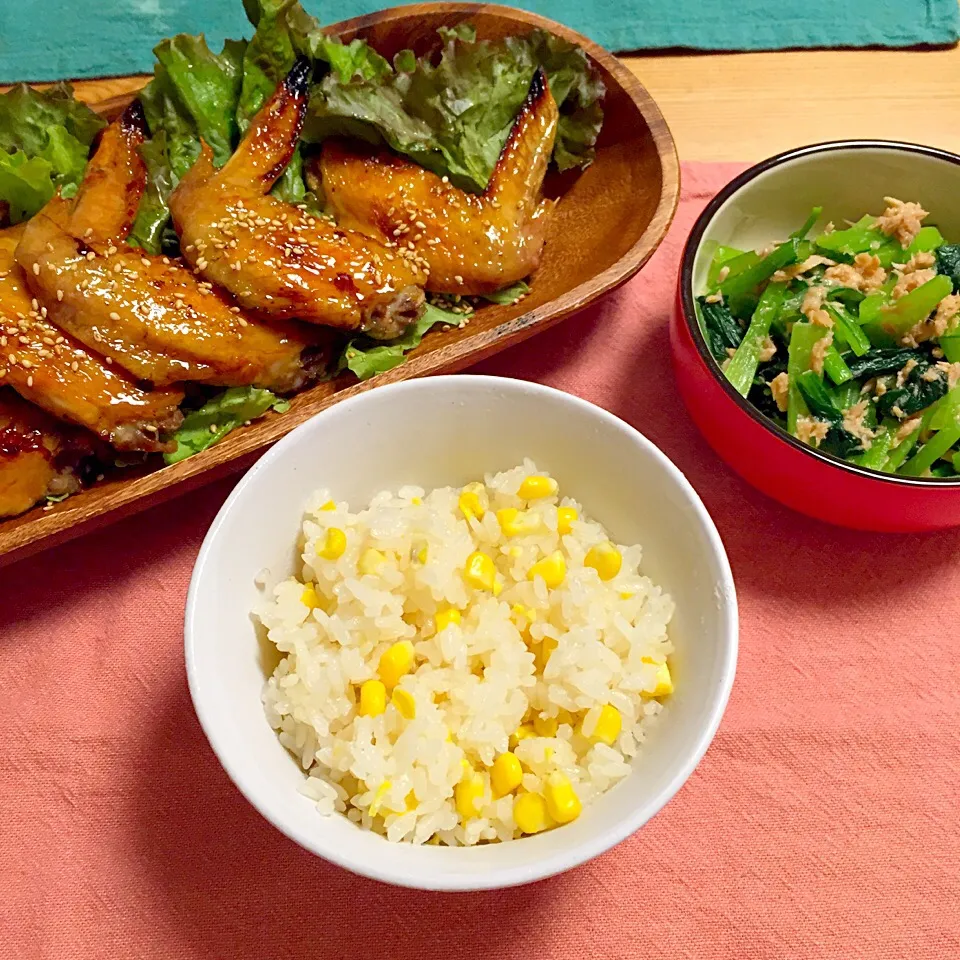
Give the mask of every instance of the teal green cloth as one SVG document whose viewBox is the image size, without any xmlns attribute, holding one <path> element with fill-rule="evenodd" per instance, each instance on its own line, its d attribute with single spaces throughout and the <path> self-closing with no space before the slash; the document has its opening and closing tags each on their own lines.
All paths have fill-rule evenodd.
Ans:
<svg viewBox="0 0 960 960">
<path fill-rule="evenodd" d="M 960 35 L 960 7 L 957 0 L 532 0 L 518 5 L 565 23 L 614 51 L 678 47 L 708 50 L 748 50 L 823 47 L 942 45 L 955 43 Z M 213 46 L 225 38 L 250 35 L 240 0 L 98 0 L 88 4 L 74 0 L 0 0 L 0 82 L 121 75 L 152 70 L 151 47 L 164 37 L 180 32 L 205 33 Z M 307 0 L 304 5 L 324 22 L 333 22 L 382 8 L 379 0 L 352 0 L 326 5 Z"/>
</svg>

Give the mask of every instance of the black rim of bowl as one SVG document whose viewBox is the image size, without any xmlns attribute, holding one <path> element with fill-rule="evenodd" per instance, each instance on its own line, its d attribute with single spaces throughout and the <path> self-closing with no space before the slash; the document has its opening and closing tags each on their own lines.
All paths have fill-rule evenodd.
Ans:
<svg viewBox="0 0 960 960">
<path fill-rule="evenodd" d="M 885 473 L 853 464 L 841 458 L 808 446 L 773 423 L 736 390 L 726 378 L 710 352 L 696 319 L 693 286 L 693 266 L 695 257 L 707 228 L 721 207 L 747 184 L 761 174 L 800 158 L 814 154 L 867 149 L 886 149 L 931 157 L 960 167 L 960 156 L 941 149 L 906 142 L 879 140 L 851 140 L 818 143 L 780 153 L 749 168 L 730 181 L 708 204 L 696 221 L 684 248 L 681 264 L 680 277 L 683 320 L 690 332 L 701 358 L 714 378 L 741 410 L 783 442 L 805 454 L 826 464 L 874 481 L 932 489 L 960 486 L 960 478 L 924 478 Z"/>
</svg>

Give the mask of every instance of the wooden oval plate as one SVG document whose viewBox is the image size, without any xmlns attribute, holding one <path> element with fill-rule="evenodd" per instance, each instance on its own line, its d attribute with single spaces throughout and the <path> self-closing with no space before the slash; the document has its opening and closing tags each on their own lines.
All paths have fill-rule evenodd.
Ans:
<svg viewBox="0 0 960 960">
<path fill-rule="evenodd" d="M 436 46 L 436 28 L 470 21 L 481 39 L 497 39 L 540 27 L 580 46 L 598 69 L 606 85 L 605 118 L 593 165 L 577 177 L 564 176 L 562 199 L 551 216 L 543 261 L 532 281 L 530 294 L 517 304 L 482 306 L 463 328 L 430 333 L 402 365 L 361 384 L 350 374 L 309 389 L 293 398 L 288 412 L 268 415 L 236 431 L 218 445 L 172 466 L 120 470 L 87 490 L 49 508 L 37 508 L 17 518 L 0 522 L 0 565 L 18 559 L 250 465 L 265 448 L 322 409 L 352 395 L 391 382 L 433 374 L 455 372 L 550 327 L 631 278 L 645 264 L 665 236 L 676 209 L 679 192 L 679 166 L 673 139 L 656 103 L 641 84 L 614 56 L 579 34 L 544 17 L 507 7 L 467 3 L 423 3 L 390 9 L 330 26 L 327 31 L 347 41 L 360 36 L 389 59 L 399 50 L 411 46 L 419 55 Z M 95 107 L 106 116 L 115 115 L 131 98 L 125 97 L 103 102 Z"/>
</svg>

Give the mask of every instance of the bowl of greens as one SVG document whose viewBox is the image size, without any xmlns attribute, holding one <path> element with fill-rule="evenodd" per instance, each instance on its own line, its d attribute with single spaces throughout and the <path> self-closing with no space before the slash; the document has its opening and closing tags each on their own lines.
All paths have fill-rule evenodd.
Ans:
<svg viewBox="0 0 960 960">
<path fill-rule="evenodd" d="M 803 147 L 755 165 L 728 184 L 702 212 L 685 247 L 680 275 L 678 305 L 671 331 L 672 354 L 680 391 L 693 419 L 716 451 L 750 483 L 793 509 L 842 526 L 881 531 L 930 530 L 960 524 L 960 157 L 924 146 L 881 141 L 848 141 Z"/>
</svg>

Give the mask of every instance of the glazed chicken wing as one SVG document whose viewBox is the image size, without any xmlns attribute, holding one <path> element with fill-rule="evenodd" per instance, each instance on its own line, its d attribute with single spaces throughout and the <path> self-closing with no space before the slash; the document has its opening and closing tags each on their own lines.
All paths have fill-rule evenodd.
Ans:
<svg viewBox="0 0 960 960">
<path fill-rule="evenodd" d="M 29 509 L 47 496 L 60 496 L 75 492 L 79 487 L 85 462 L 92 459 L 94 451 L 90 436 L 76 429 L 62 426 L 37 408 L 28 404 L 7 388 L 0 388 L 0 517 L 14 516 Z"/>
<path fill-rule="evenodd" d="M 351 140 L 332 139 L 325 142 L 319 161 L 311 161 L 311 172 L 321 178 L 323 191 L 341 226 L 379 239 L 397 237 L 424 261 L 429 271 L 426 290 L 465 295 L 489 293 L 529 276 L 539 265 L 550 202 L 538 200 L 553 148 L 559 113 L 542 70 L 538 70 L 485 191 L 480 196 L 464 192 L 430 171 L 392 153 Z"/>
<path fill-rule="evenodd" d="M 172 194 L 170 208 L 185 256 L 205 278 L 231 292 L 243 307 L 260 310 L 274 318 L 298 318 L 314 323 L 349 330 L 360 330 L 379 338 L 395 337 L 419 316 L 424 298 L 422 288 L 425 277 L 417 258 L 409 248 L 340 229 L 268 194 L 294 153 L 306 106 L 309 66 L 299 61 L 258 115 L 235 153 L 220 170 L 214 170 L 211 152 L 205 145 L 200 157 Z"/>
<path fill-rule="evenodd" d="M 150 256 L 121 242 L 129 231 L 143 184 L 143 165 L 137 150 L 144 137 L 141 111 L 137 103 L 105 131 L 74 205 L 56 196 L 27 226 L 15 255 L 36 298 L 46 306 L 50 320 L 92 350 L 99 352 L 138 378 L 160 386 L 186 380 L 230 386 L 253 384 L 285 392 L 297 389 L 315 373 L 324 346 L 312 329 L 293 324 L 273 325 L 250 318 L 208 283 L 199 282 L 180 262 L 166 257 Z"/>
<path fill-rule="evenodd" d="M 138 386 L 129 376 L 105 363 L 104 359 L 90 352 L 46 319 L 46 309 L 30 297 L 22 271 L 14 260 L 14 251 L 24 230 L 23 225 L 0 231 L 0 383 L 6 382 L 22 396 L 55 416 L 85 427 L 121 450 L 159 451 L 166 449 L 161 435 L 175 429 L 183 419 L 178 407 L 183 398 L 182 391 L 174 389 L 147 391 Z"/>
</svg>

